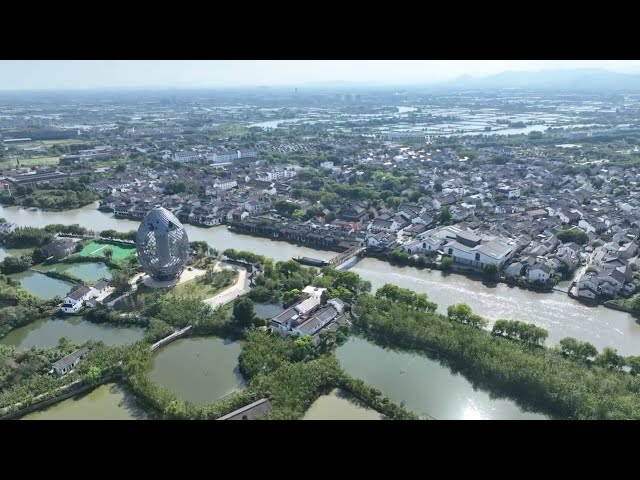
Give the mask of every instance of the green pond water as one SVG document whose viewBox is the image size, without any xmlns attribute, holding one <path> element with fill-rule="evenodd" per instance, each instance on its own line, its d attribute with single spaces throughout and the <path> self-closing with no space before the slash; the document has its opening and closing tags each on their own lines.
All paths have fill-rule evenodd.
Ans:
<svg viewBox="0 0 640 480">
<path fill-rule="evenodd" d="M 75 286 L 73 283 L 55 278 L 48 277 L 47 275 L 30 270 L 10 275 L 12 279 L 19 281 L 23 289 L 37 297 L 44 299 L 50 299 L 56 297 L 64 298 Z"/>
<path fill-rule="evenodd" d="M 353 337 L 337 349 L 336 356 L 347 373 L 356 378 L 360 378 L 369 385 L 379 389 L 391 399 L 398 403 L 404 401 L 408 409 L 419 415 L 428 415 L 439 420 L 451 419 L 460 420 L 492 419 L 543 420 L 549 418 L 543 414 L 527 412 L 512 400 L 503 398 L 492 398 L 488 392 L 473 387 L 470 381 L 461 375 L 452 373 L 450 369 L 436 361 L 415 353 L 387 350 L 359 337 Z"/>
<path fill-rule="evenodd" d="M 85 321 L 79 316 L 43 319 L 13 330 L 0 340 L 0 344 L 13 345 L 19 351 L 27 350 L 33 346 L 44 348 L 55 346 L 61 337 L 68 337 L 73 343 L 82 344 L 89 340 L 102 341 L 108 345 L 119 345 L 136 342 L 144 337 L 145 332 L 142 328 L 126 327 L 116 327 L 106 324 L 96 324 Z"/>
<path fill-rule="evenodd" d="M 90 392 L 76 396 L 50 406 L 43 410 L 26 415 L 22 420 L 124 420 L 145 419 L 145 414 L 136 403 L 132 395 L 123 387 L 114 383 L 110 383 L 98 387 Z"/>
<path fill-rule="evenodd" d="M 231 342 L 215 337 L 200 337 L 179 339 L 158 350 L 154 356 L 151 370 L 149 374 L 151 379 L 158 384 L 171 390 L 180 398 L 196 405 L 202 405 L 213 403 L 219 399 L 243 387 L 245 382 L 239 371 L 238 358 L 241 352 L 241 345 L 236 342 Z"/>
<path fill-rule="evenodd" d="M 377 411 L 359 405 L 345 396 L 337 389 L 328 394 L 320 397 L 310 406 L 302 420 L 381 420 L 383 417 Z"/>
<path fill-rule="evenodd" d="M 95 282 L 102 278 L 110 279 L 112 275 L 110 269 L 102 262 L 88 263 L 81 262 L 77 263 L 59 263 L 48 265 L 38 265 L 36 268 L 43 271 L 55 271 L 72 275 L 86 282 Z"/>
</svg>

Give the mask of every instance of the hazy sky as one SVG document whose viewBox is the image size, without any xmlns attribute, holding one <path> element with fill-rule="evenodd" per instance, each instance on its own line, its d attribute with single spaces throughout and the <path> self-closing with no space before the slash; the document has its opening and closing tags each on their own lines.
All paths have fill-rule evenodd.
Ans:
<svg viewBox="0 0 640 480">
<path fill-rule="evenodd" d="M 195 87 L 218 86 L 299 85 L 307 83 L 344 81 L 375 84 L 396 83 L 429 83 L 449 80 L 464 74 L 475 76 L 485 76 L 509 70 L 535 70 L 585 68 L 601 68 L 619 72 L 640 73 L 640 60 L 589 60 L 569 61 L 547 60 L 421 60 L 417 61 L 401 60 L 276 60 L 190 61 L 182 60 L 116 60 L 12 61 L 2 60 L 0 64 L 0 90 L 35 89 L 62 89 L 120 87 Z"/>
</svg>

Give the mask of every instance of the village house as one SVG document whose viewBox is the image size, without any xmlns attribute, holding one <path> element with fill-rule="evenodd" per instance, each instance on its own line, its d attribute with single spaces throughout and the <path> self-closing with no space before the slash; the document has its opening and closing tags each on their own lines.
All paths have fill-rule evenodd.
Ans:
<svg viewBox="0 0 640 480">
<path fill-rule="evenodd" d="M 527 280 L 532 281 L 546 282 L 550 279 L 552 272 L 551 268 L 547 264 L 543 263 L 536 263 L 528 269 L 527 274 Z"/>
<path fill-rule="evenodd" d="M 68 373 L 72 371 L 74 367 L 78 364 L 81 359 L 87 355 L 89 351 L 89 347 L 85 346 L 75 351 L 59 360 L 52 365 L 52 373 L 60 376 Z"/>
<path fill-rule="evenodd" d="M 81 286 L 72 292 L 64 299 L 60 309 L 63 313 L 71 314 L 75 313 L 82 308 L 84 302 L 97 296 L 97 291 L 91 287 Z"/>
<path fill-rule="evenodd" d="M 74 252 L 75 247 L 76 243 L 73 238 L 58 238 L 54 240 L 45 246 L 41 247 L 41 251 L 45 256 L 47 258 L 52 257 L 55 259 L 61 259 Z"/>
</svg>

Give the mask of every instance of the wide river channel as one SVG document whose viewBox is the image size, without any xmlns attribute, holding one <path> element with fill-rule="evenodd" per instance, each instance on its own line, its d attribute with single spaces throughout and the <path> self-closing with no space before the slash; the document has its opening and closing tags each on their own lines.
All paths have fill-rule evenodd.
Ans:
<svg viewBox="0 0 640 480">
<path fill-rule="evenodd" d="M 593 307 L 586 306 L 560 292 L 538 293 L 502 284 L 490 286 L 461 275 L 404 267 L 396 267 L 372 258 L 365 258 L 350 269 L 372 283 L 374 290 L 387 282 L 419 292 L 427 293 L 430 299 L 438 304 L 440 311 L 445 312 L 448 305 L 463 302 L 469 304 L 475 312 L 493 321 L 502 318 L 531 322 L 548 330 L 547 345 L 554 345 L 562 338 L 570 336 L 593 343 L 599 349 L 610 345 L 626 356 L 640 354 L 640 324 L 629 314 L 612 310 L 601 306 Z M 420 357 L 408 366 L 411 357 L 403 358 L 401 353 L 380 350 L 384 355 L 376 351 L 377 347 L 355 338 L 338 351 L 338 356 L 350 373 L 381 389 L 394 400 L 405 401 L 409 408 L 440 418 L 540 418 L 540 416 L 523 411 L 509 399 L 489 399 L 487 392 L 475 391 L 462 377 L 452 375 L 446 367 L 443 375 L 428 359 Z M 297 246 L 287 243 L 232 233 L 224 226 L 206 229 L 185 225 L 190 240 L 203 240 L 219 250 L 230 248 L 252 251 L 277 260 L 288 260 L 295 256 L 306 256 L 324 259 L 330 259 L 336 253 Z M 42 226 L 54 223 L 71 224 L 76 223 L 85 227 L 126 231 L 137 229 L 139 222 L 114 218 L 112 214 L 97 211 L 97 203 L 82 208 L 63 212 L 44 212 L 40 210 L 15 207 L 0 207 L 0 216 L 21 226 Z M 379 370 L 368 372 L 364 368 L 367 364 L 378 365 Z M 392 364 L 384 373 L 382 357 Z M 430 400 L 423 400 L 428 387 Z M 205 399 L 193 398 L 196 403 Z M 406 372 L 399 377 L 401 369 Z M 179 385 L 170 385 L 177 390 Z M 386 375 L 386 380 L 378 378 Z"/>
</svg>

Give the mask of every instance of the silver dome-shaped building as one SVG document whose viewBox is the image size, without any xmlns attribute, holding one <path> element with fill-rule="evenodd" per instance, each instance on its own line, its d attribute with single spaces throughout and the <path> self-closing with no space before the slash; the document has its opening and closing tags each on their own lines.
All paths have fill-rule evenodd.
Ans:
<svg viewBox="0 0 640 480">
<path fill-rule="evenodd" d="M 186 231 L 178 219 L 169 211 L 161 207 L 155 207 L 146 215 L 138 229 L 136 242 L 138 257 L 144 271 L 154 279 L 160 281 L 172 280 L 180 276 L 188 259 L 189 251 L 189 242 Z"/>
</svg>

